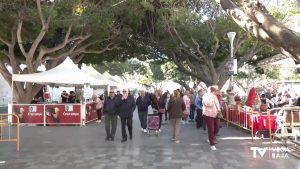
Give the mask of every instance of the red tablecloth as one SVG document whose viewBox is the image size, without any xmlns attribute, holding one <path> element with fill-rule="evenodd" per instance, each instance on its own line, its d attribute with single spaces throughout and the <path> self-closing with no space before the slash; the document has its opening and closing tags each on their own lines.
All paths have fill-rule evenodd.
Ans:
<svg viewBox="0 0 300 169">
<path fill-rule="evenodd" d="M 253 122 L 253 133 L 255 134 L 257 130 L 264 130 L 269 129 L 269 120 L 267 115 L 260 115 L 256 114 L 250 115 L 252 114 L 247 114 L 248 118 L 247 120 L 248 122 L 249 127 L 251 127 Z M 277 127 L 276 124 L 276 119 L 277 117 L 273 115 L 270 116 L 270 121 L 271 125 L 270 126 L 272 131 L 275 132 Z"/>
<path fill-rule="evenodd" d="M 266 115 L 254 114 L 247 113 L 247 118 L 246 116 L 246 112 L 243 111 L 239 113 L 236 112 L 236 109 L 230 108 L 228 108 L 228 120 L 239 124 L 242 126 L 250 128 L 252 127 L 252 122 L 253 124 L 253 130 L 254 134 L 259 130 L 264 130 L 269 129 L 268 118 L 268 116 Z M 273 115 L 270 116 L 271 129 L 274 133 L 275 132 L 277 127 L 276 124 L 276 119 L 277 117 Z M 226 120 L 226 111 L 223 115 Z"/>
</svg>

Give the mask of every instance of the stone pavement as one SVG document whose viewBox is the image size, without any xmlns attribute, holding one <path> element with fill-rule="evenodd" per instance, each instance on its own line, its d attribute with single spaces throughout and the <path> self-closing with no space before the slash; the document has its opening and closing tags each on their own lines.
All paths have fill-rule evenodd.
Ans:
<svg viewBox="0 0 300 169">
<path fill-rule="evenodd" d="M 222 127 L 218 139 L 220 143 L 216 146 L 218 151 L 211 151 L 207 141 L 207 134 L 200 130 L 195 129 L 195 124 L 182 125 L 181 132 L 181 143 L 178 144 L 171 142 L 171 131 L 168 124 L 163 125 L 162 132 L 160 136 L 153 135 L 149 136 L 140 132 L 140 128 L 136 116 L 134 119 L 134 133 L 133 140 L 121 144 L 121 138 L 120 121 L 118 121 L 118 128 L 116 137 L 114 142 L 109 141 L 105 142 L 105 133 L 104 124 L 90 124 L 84 127 L 74 126 L 46 127 L 31 127 L 27 126 L 21 128 L 21 151 L 17 154 L 14 143 L 0 143 L 0 169 L 255 169 L 300 169 L 300 160 L 290 155 L 284 159 L 268 159 L 266 156 L 262 157 L 253 158 L 253 152 L 249 147 L 259 147 L 268 146 L 268 144 L 262 145 L 262 140 L 251 141 L 249 133 L 243 131 L 232 127 L 228 128 Z"/>
</svg>

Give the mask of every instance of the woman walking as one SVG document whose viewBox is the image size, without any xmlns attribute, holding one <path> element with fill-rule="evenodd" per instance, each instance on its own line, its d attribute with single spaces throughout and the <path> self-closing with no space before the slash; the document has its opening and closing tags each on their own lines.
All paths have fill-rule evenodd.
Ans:
<svg viewBox="0 0 300 169">
<path fill-rule="evenodd" d="M 184 93 L 183 100 L 186 106 L 186 108 L 183 113 L 184 113 L 183 120 L 183 124 L 188 124 L 189 122 L 188 123 L 188 119 L 190 112 L 190 93 L 187 89 Z"/>
<path fill-rule="evenodd" d="M 159 132 L 161 132 L 162 117 L 165 112 L 165 99 L 162 94 L 160 90 L 156 90 L 153 97 L 152 98 L 152 108 L 153 108 L 155 112 L 157 112 L 160 118 L 159 127 Z"/>
<path fill-rule="evenodd" d="M 215 137 L 218 132 L 219 129 L 217 119 L 217 113 L 220 112 L 220 108 L 217 96 L 217 90 L 215 87 L 212 86 L 209 88 L 209 92 L 205 93 L 203 96 L 203 110 L 204 120 L 206 121 L 208 132 L 208 138 L 211 148 L 211 150 L 216 150 L 215 144 L 217 143 L 216 141 L 216 137 Z"/>
<path fill-rule="evenodd" d="M 169 118 L 170 118 L 173 131 L 172 136 L 172 141 L 174 141 L 176 143 L 180 143 L 180 138 L 179 140 L 180 132 L 180 123 L 183 116 L 183 112 L 186 108 L 186 106 L 183 100 L 180 96 L 180 95 L 179 91 L 175 90 L 172 97 L 170 98 L 168 106 Z"/>
</svg>

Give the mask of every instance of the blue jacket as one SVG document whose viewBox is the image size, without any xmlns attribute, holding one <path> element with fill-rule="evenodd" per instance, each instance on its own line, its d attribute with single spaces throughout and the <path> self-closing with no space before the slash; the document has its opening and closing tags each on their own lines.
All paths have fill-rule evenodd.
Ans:
<svg viewBox="0 0 300 169">
<path fill-rule="evenodd" d="M 203 106 L 202 101 L 202 97 L 199 97 L 199 95 L 197 95 L 195 101 L 196 110 L 197 109 L 202 109 Z"/>
<path fill-rule="evenodd" d="M 118 113 L 118 107 L 119 107 L 121 103 L 121 99 L 120 98 L 116 96 L 112 98 L 108 96 L 108 97 L 105 98 L 103 109 L 104 114 L 115 115 L 119 114 Z"/>
<path fill-rule="evenodd" d="M 134 116 L 133 115 L 133 113 L 136 107 L 135 100 L 134 102 L 134 97 L 131 95 L 130 95 L 126 98 L 128 99 L 122 100 L 121 99 L 121 103 L 119 111 L 119 116 L 122 117 L 126 117 L 126 118 Z"/>
<path fill-rule="evenodd" d="M 149 97 L 147 96 L 141 97 L 143 96 L 139 96 L 136 101 L 136 104 L 138 108 L 139 113 L 140 112 L 147 112 L 148 110 L 148 106 L 151 105 L 151 101 Z"/>
</svg>

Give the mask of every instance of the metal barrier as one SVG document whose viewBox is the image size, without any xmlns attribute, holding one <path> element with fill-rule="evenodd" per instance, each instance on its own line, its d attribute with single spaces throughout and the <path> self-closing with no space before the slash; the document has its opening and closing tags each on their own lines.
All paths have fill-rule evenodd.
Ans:
<svg viewBox="0 0 300 169">
<path fill-rule="evenodd" d="M 16 142 L 16 147 L 18 153 L 20 149 L 20 125 L 19 118 L 17 115 L 13 114 L 0 114 L 0 142 Z M 16 123 L 12 123 L 9 119 L 11 119 L 14 118 L 16 119 Z"/>
</svg>

